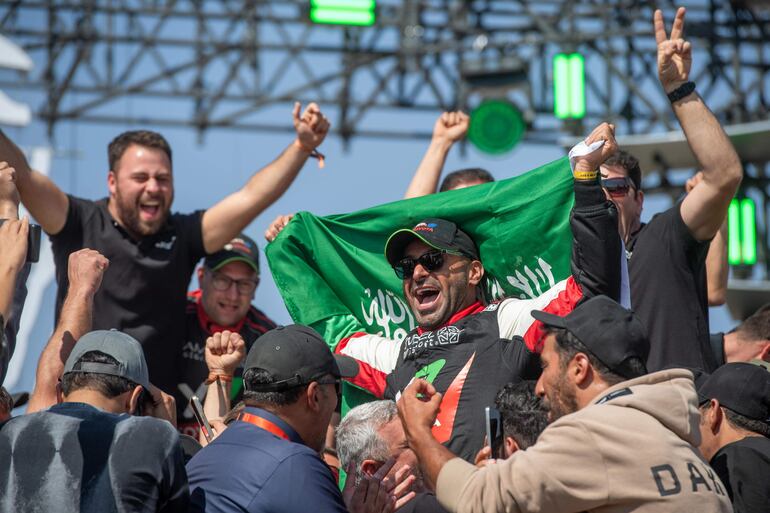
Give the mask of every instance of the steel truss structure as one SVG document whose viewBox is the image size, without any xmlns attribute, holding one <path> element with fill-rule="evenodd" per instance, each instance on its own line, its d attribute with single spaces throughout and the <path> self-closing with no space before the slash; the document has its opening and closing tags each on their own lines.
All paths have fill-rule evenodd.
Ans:
<svg viewBox="0 0 770 513">
<path fill-rule="evenodd" d="M 671 20 L 675 3 L 631 0 L 472 0 L 378 0 L 377 23 L 367 28 L 314 25 L 308 21 L 308 0 L 17 0 L 0 2 L 0 31 L 45 65 L 24 78 L 6 71 L 0 74 L 0 88 L 41 88 L 48 94 L 38 113 L 51 126 L 62 120 L 192 126 L 202 131 L 212 128 L 291 129 L 259 121 L 270 108 L 296 100 L 320 102 L 332 114 L 336 132 L 342 136 L 411 137 L 428 135 L 393 123 L 393 110 L 410 109 L 430 111 L 472 108 L 481 97 L 504 96 L 515 101 L 529 122 L 529 141 L 554 143 L 560 132 L 577 133 L 606 119 L 616 123 L 621 134 L 643 133 L 674 128 L 671 114 L 657 82 L 651 22 L 653 7 L 662 6 Z M 737 1 L 705 0 L 688 6 L 686 34 L 696 48 L 693 77 L 703 97 L 725 124 L 767 119 L 770 106 L 770 14 Z M 554 120 L 550 62 L 557 52 L 580 52 L 586 57 L 588 113 L 583 120 L 563 123 Z M 125 115 L 115 116 L 115 107 L 129 102 Z"/>
<path fill-rule="evenodd" d="M 0 70 L 0 89 L 37 89 L 45 93 L 37 114 L 48 123 L 50 133 L 61 120 L 193 127 L 201 133 L 214 128 L 279 131 L 292 129 L 287 116 L 285 124 L 265 122 L 271 110 L 294 101 L 317 101 L 331 117 L 335 133 L 347 141 L 358 136 L 389 138 L 428 138 L 430 122 L 421 130 L 398 122 L 399 110 L 423 111 L 434 117 L 440 110 L 471 110 L 482 98 L 505 97 L 517 104 L 528 124 L 525 141 L 553 144 L 566 135 L 577 135 L 604 120 L 616 123 L 620 134 L 642 134 L 678 128 L 657 80 L 655 43 L 652 33 L 652 9 L 663 8 L 670 26 L 677 0 L 379 0 L 376 25 L 364 28 L 310 24 L 306 0 L 0 0 L 0 34 L 12 39 L 43 65 L 26 76 Z M 725 125 L 770 119 L 770 10 L 765 0 L 695 0 L 687 3 L 686 36 L 695 46 L 692 76 L 702 97 Z M 587 112 L 582 120 L 559 121 L 553 116 L 552 59 L 560 52 L 579 52 L 585 56 Z M 748 164 L 746 186 L 759 192 L 764 203 L 759 210 L 767 220 L 769 194 L 766 161 Z M 672 192 L 675 185 L 662 165 L 652 190 Z M 770 261 L 765 223 L 760 243 L 766 262 Z"/>
</svg>

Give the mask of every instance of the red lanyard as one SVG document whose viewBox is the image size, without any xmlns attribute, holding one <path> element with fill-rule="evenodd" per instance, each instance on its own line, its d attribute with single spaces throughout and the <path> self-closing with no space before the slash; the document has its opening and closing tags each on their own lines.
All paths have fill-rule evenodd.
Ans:
<svg viewBox="0 0 770 513">
<path fill-rule="evenodd" d="M 269 432 L 285 440 L 290 440 L 290 437 L 278 426 L 272 422 L 263 418 L 243 411 L 238 417 L 239 420 L 252 424 Z"/>
</svg>

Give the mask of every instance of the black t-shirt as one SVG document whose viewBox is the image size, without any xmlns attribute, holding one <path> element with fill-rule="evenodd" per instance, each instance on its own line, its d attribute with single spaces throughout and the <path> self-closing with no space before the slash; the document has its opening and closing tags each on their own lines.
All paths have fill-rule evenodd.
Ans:
<svg viewBox="0 0 770 513">
<path fill-rule="evenodd" d="M 275 323 L 260 310 L 252 306 L 240 324 L 234 327 L 222 327 L 210 320 L 199 302 L 200 291 L 195 291 L 188 299 L 186 309 L 186 336 L 177 357 L 179 364 L 178 376 L 174 390 L 177 409 L 177 423 L 179 432 L 198 438 L 199 426 L 189 405 L 190 397 L 195 394 L 203 401 L 208 386 L 204 383 L 208 377 L 208 368 L 205 362 L 205 347 L 207 338 L 213 334 L 228 329 L 237 330 L 244 340 L 247 352 L 259 336 L 276 327 Z M 231 396 L 233 403 L 240 399 L 242 392 L 242 368 L 239 368 L 233 381 Z"/>
<path fill-rule="evenodd" d="M 709 339 L 708 299 L 706 285 L 705 262 L 710 242 L 696 241 L 680 216 L 680 202 L 668 210 L 655 216 L 633 236 L 627 249 L 629 253 L 629 272 L 632 307 L 646 327 L 651 344 L 647 367 L 650 372 L 672 367 L 687 367 L 712 372 L 716 366 Z"/>
<path fill-rule="evenodd" d="M 175 360 L 180 340 L 184 339 L 186 291 L 197 262 L 205 255 L 202 236 L 202 210 L 189 214 L 171 214 L 166 224 L 159 232 L 136 241 L 110 216 L 107 206 L 107 199 L 92 201 L 69 196 L 69 208 L 65 224 L 61 231 L 51 237 L 57 280 L 57 319 L 68 288 L 67 266 L 69 254 L 83 248 L 95 249 L 109 259 L 110 263 L 94 300 L 93 329 L 118 329 L 131 335 L 143 345 L 152 383 L 168 392 L 174 389 L 176 371 L 169 368 Z"/>
<path fill-rule="evenodd" d="M 48 511 L 143 512 L 186 512 L 189 504 L 189 493 L 182 451 L 178 442 L 178 435 L 170 423 L 152 418 L 108 413 L 84 403 L 62 403 L 44 411 L 14 418 L 4 425 L 0 434 L 0 512 Z"/>
<path fill-rule="evenodd" d="M 728 494 L 731 499 L 735 513 L 767 513 L 770 509 L 770 439 L 762 436 L 750 436 L 724 446 L 711 459 L 710 464 L 726 487 Z"/>
</svg>

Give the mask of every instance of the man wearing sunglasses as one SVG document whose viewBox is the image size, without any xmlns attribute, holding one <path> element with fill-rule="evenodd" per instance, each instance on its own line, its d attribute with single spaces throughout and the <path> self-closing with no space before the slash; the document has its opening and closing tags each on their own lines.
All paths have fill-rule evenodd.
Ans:
<svg viewBox="0 0 770 513">
<path fill-rule="evenodd" d="M 415 378 L 428 379 L 443 395 L 441 411 L 433 430 L 434 437 L 469 462 L 482 446 L 485 433 L 483 407 L 494 405 L 496 393 L 507 382 L 538 378 L 540 369 L 537 356 L 542 347 L 543 327 L 529 315 L 532 308 L 555 312 L 569 312 L 585 297 L 607 294 L 617 299 L 620 293 L 621 244 L 617 232 L 616 208 L 604 196 L 599 183 L 597 168 L 616 149 L 612 125 L 602 124 L 586 140 L 587 145 L 604 140 L 602 147 L 576 159 L 574 171 L 575 204 L 570 220 L 574 238 L 572 257 L 572 276 L 558 283 L 539 297 L 530 300 L 510 299 L 491 305 L 484 304 L 481 293 L 484 269 L 478 247 L 469 235 L 449 219 L 426 218 L 412 228 L 399 230 L 392 234 L 385 247 L 386 259 L 403 282 L 403 292 L 418 326 L 400 342 L 365 333 L 357 333 L 339 343 L 336 350 L 359 360 L 360 373 L 349 381 L 379 397 L 394 398 Z"/>
<path fill-rule="evenodd" d="M 275 323 L 262 312 L 251 304 L 259 281 L 259 248 L 251 238 L 242 233 L 225 245 L 224 249 L 208 256 L 198 271 L 200 289 L 191 293 L 187 300 L 185 338 L 181 342 L 177 361 L 179 365 L 177 385 L 174 390 L 177 407 L 177 419 L 180 432 L 198 438 L 199 426 L 189 405 L 191 396 L 204 397 L 210 373 L 218 375 L 223 386 L 237 396 L 241 389 L 241 370 L 236 371 L 235 376 L 224 371 L 209 370 L 204 357 L 207 337 L 226 330 L 240 334 L 246 344 L 246 352 L 258 337 L 276 327 Z"/>
<path fill-rule="evenodd" d="M 708 297 L 706 274 L 706 263 L 710 242 L 716 235 L 726 217 L 728 207 L 740 184 L 743 172 L 739 157 L 718 121 L 695 91 L 695 83 L 688 81 L 692 58 L 690 43 L 682 40 L 685 9 L 679 8 L 669 38 L 666 34 L 662 13 L 656 13 L 654 22 L 658 51 L 659 79 L 685 135 L 692 152 L 702 167 L 702 178 L 683 199 L 645 224 L 640 221 L 644 198 L 641 188 L 641 172 L 638 160 L 628 153 L 619 152 L 601 165 L 602 184 L 607 196 L 619 209 L 620 233 L 626 247 L 630 279 L 631 305 L 647 328 L 651 344 L 647 366 L 650 372 L 670 367 L 698 368 L 710 372 L 717 367 L 709 342 Z"/>
</svg>

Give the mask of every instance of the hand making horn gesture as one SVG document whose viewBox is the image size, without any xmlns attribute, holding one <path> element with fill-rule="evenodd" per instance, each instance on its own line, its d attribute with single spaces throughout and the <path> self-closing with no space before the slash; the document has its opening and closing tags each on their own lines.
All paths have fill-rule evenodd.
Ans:
<svg viewBox="0 0 770 513">
<path fill-rule="evenodd" d="M 667 37 L 662 11 L 656 10 L 654 14 L 654 29 L 658 52 L 657 57 L 659 79 L 664 90 L 668 94 L 688 82 L 692 61 L 692 52 L 691 43 L 682 38 L 684 26 L 685 8 L 681 6 L 677 11 L 669 37 Z"/>
</svg>

